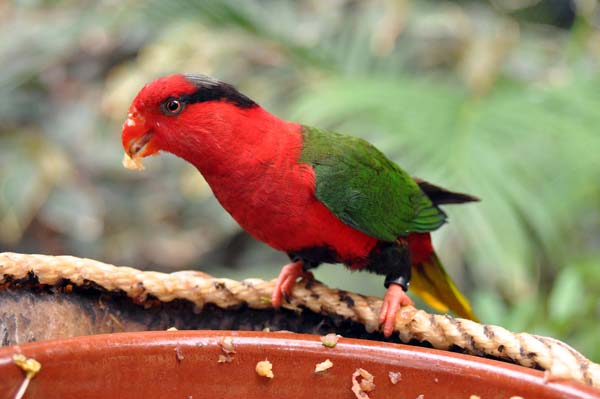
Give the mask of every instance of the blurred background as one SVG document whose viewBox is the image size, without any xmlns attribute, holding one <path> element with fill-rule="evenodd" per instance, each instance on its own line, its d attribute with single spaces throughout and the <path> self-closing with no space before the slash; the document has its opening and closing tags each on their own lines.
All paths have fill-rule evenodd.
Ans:
<svg viewBox="0 0 600 399">
<path fill-rule="evenodd" d="M 433 235 L 441 256 L 450 273 L 470 299 L 482 321 L 562 339 L 600 362 L 600 73 L 600 3 L 596 0 L 384 1 L 284 1 L 280 0 L 132 1 L 25 0 L 0 2 L 0 250 L 88 257 L 120 265 L 165 271 L 200 269 L 218 276 L 275 278 L 287 257 L 253 240 L 222 210 L 198 171 L 168 153 L 145 161 L 146 171 L 134 172 L 121 167 L 120 129 L 130 102 L 145 82 L 176 71 L 209 74 L 232 83 L 271 112 L 288 119 L 368 138 L 413 175 L 482 197 L 481 203 L 446 208 L 451 222 Z M 383 277 L 345 271 L 339 266 L 320 266 L 316 277 L 332 286 L 383 296 Z"/>
</svg>

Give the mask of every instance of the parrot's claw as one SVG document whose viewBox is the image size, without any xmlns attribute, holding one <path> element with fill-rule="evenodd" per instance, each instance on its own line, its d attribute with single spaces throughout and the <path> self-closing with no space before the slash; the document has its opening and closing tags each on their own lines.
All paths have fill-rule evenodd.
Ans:
<svg viewBox="0 0 600 399">
<path fill-rule="evenodd" d="M 310 279 L 314 279 L 313 274 L 304 270 L 304 265 L 302 261 L 296 261 L 283 267 L 277 279 L 274 291 L 273 292 L 271 300 L 273 307 L 280 307 L 284 295 L 289 295 L 294 285 L 299 277 Z"/>
<path fill-rule="evenodd" d="M 385 337 L 389 337 L 392 334 L 397 312 L 401 306 L 415 305 L 400 285 L 392 283 L 387 290 L 383 300 L 381 311 L 379 317 L 379 323 L 383 325 L 383 333 Z"/>
</svg>

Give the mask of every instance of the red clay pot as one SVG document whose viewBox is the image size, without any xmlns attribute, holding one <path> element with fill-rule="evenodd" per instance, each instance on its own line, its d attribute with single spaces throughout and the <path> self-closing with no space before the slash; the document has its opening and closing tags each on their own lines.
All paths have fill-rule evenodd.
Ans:
<svg viewBox="0 0 600 399">
<path fill-rule="evenodd" d="M 422 395 L 424 399 L 441 398 L 469 399 L 471 395 L 478 395 L 483 399 L 521 397 L 526 399 L 563 398 L 600 398 L 600 392 L 576 382 L 544 382 L 542 372 L 496 361 L 442 351 L 402 345 L 341 338 L 335 348 L 324 348 L 318 336 L 298 334 L 225 331 L 173 331 L 112 334 L 46 341 L 0 348 L 0 398 L 12 398 L 24 377 L 23 372 L 13 364 L 12 355 L 20 352 L 41 362 L 42 369 L 29 386 L 25 398 L 84 398 L 88 399 L 101 398 L 180 398 L 184 399 L 211 398 L 354 398 L 351 388 L 351 375 L 359 366 L 374 375 L 375 390 L 370 393 L 371 398 L 397 398 L 412 399 Z M 231 335 L 236 352 L 231 363 L 217 363 L 218 358 L 222 351 L 218 339 Z M 267 359 L 273 364 L 274 379 L 257 376 L 255 370 L 256 362 Z M 314 365 L 326 359 L 333 361 L 333 367 L 321 374 L 314 374 Z M 401 373 L 401 380 L 394 386 L 387 375 L 391 371 Z"/>
</svg>

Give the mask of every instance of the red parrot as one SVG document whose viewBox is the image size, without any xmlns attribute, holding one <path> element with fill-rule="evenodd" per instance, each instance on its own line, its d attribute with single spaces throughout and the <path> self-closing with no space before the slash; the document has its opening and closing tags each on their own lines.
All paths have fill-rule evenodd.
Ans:
<svg viewBox="0 0 600 399">
<path fill-rule="evenodd" d="M 309 270 L 323 263 L 341 263 L 354 270 L 364 270 L 385 275 L 386 292 L 379 318 L 385 336 L 391 335 L 396 314 L 400 306 L 413 303 L 406 293 L 412 278 L 412 289 L 433 307 L 442 311 L 452 310 L 460 316 L 475 319 L 470 306 L 444 270 L 431 245 L 430 233 L 446 222 L 446 216 L 438 205 L 476 201 L 475 197 L 450 191 L 410 176 L 373 146 L 364 140 L 283 120 L 273 115 L 228 84 L 207 76 L 177 74 L 158 79 L 144 86 L 132 102 L 122 133 L 122 143 L 127 155 L 136 162 L 162 150 L 176 155 L 193 164 L 205 178 L 219 202 L 247 232 L 275 249 L 286 252 L 292 261 L 281 269 L 271 303 L 277 307 L 299 277 L 312 277 Z"/>
</svg>

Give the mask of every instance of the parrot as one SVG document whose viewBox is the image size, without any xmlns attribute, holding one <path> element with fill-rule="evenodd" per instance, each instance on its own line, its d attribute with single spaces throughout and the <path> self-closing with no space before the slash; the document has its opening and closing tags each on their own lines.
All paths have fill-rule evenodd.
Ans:
<svg viewBox="0 0 600 399">
<path fill-rule="evenodd" d="M 352 270 L 364 270 L 384 276 L 385 292 L 378 319 L 381 330 L 386 338 L 392 334 L 397 313 L 400 307 L 415 304 L 406 293 L 409 287 L 431 307 L 442 312 L 452 311 L 460 317 L 477 320 L 469 303 L 444 269 L 432 245 L 431 233 L 447 222 L 447 215 L 439 206 L 479 201 L 475 196 L 452 191 L 411 176 L 370 143 L 360 138 L 284 120 L 276 116 L 226 82 L 201 74 L 175 74 L 159 78 L 143 86 L 132 102 L 122 129 L 122 143 L 127 160 L 140 167 L 142 158 L 165 151 L 191 163 L 202 175 L 223 208 L 253 237 L 288 255 L 290 263 L 282 267 L 270 301 L 276 309 L 288 298 L 294 285 L 300 278 L 315 278 L 310 270 L 322 264 L 340 263 Z"/>
</svg>

